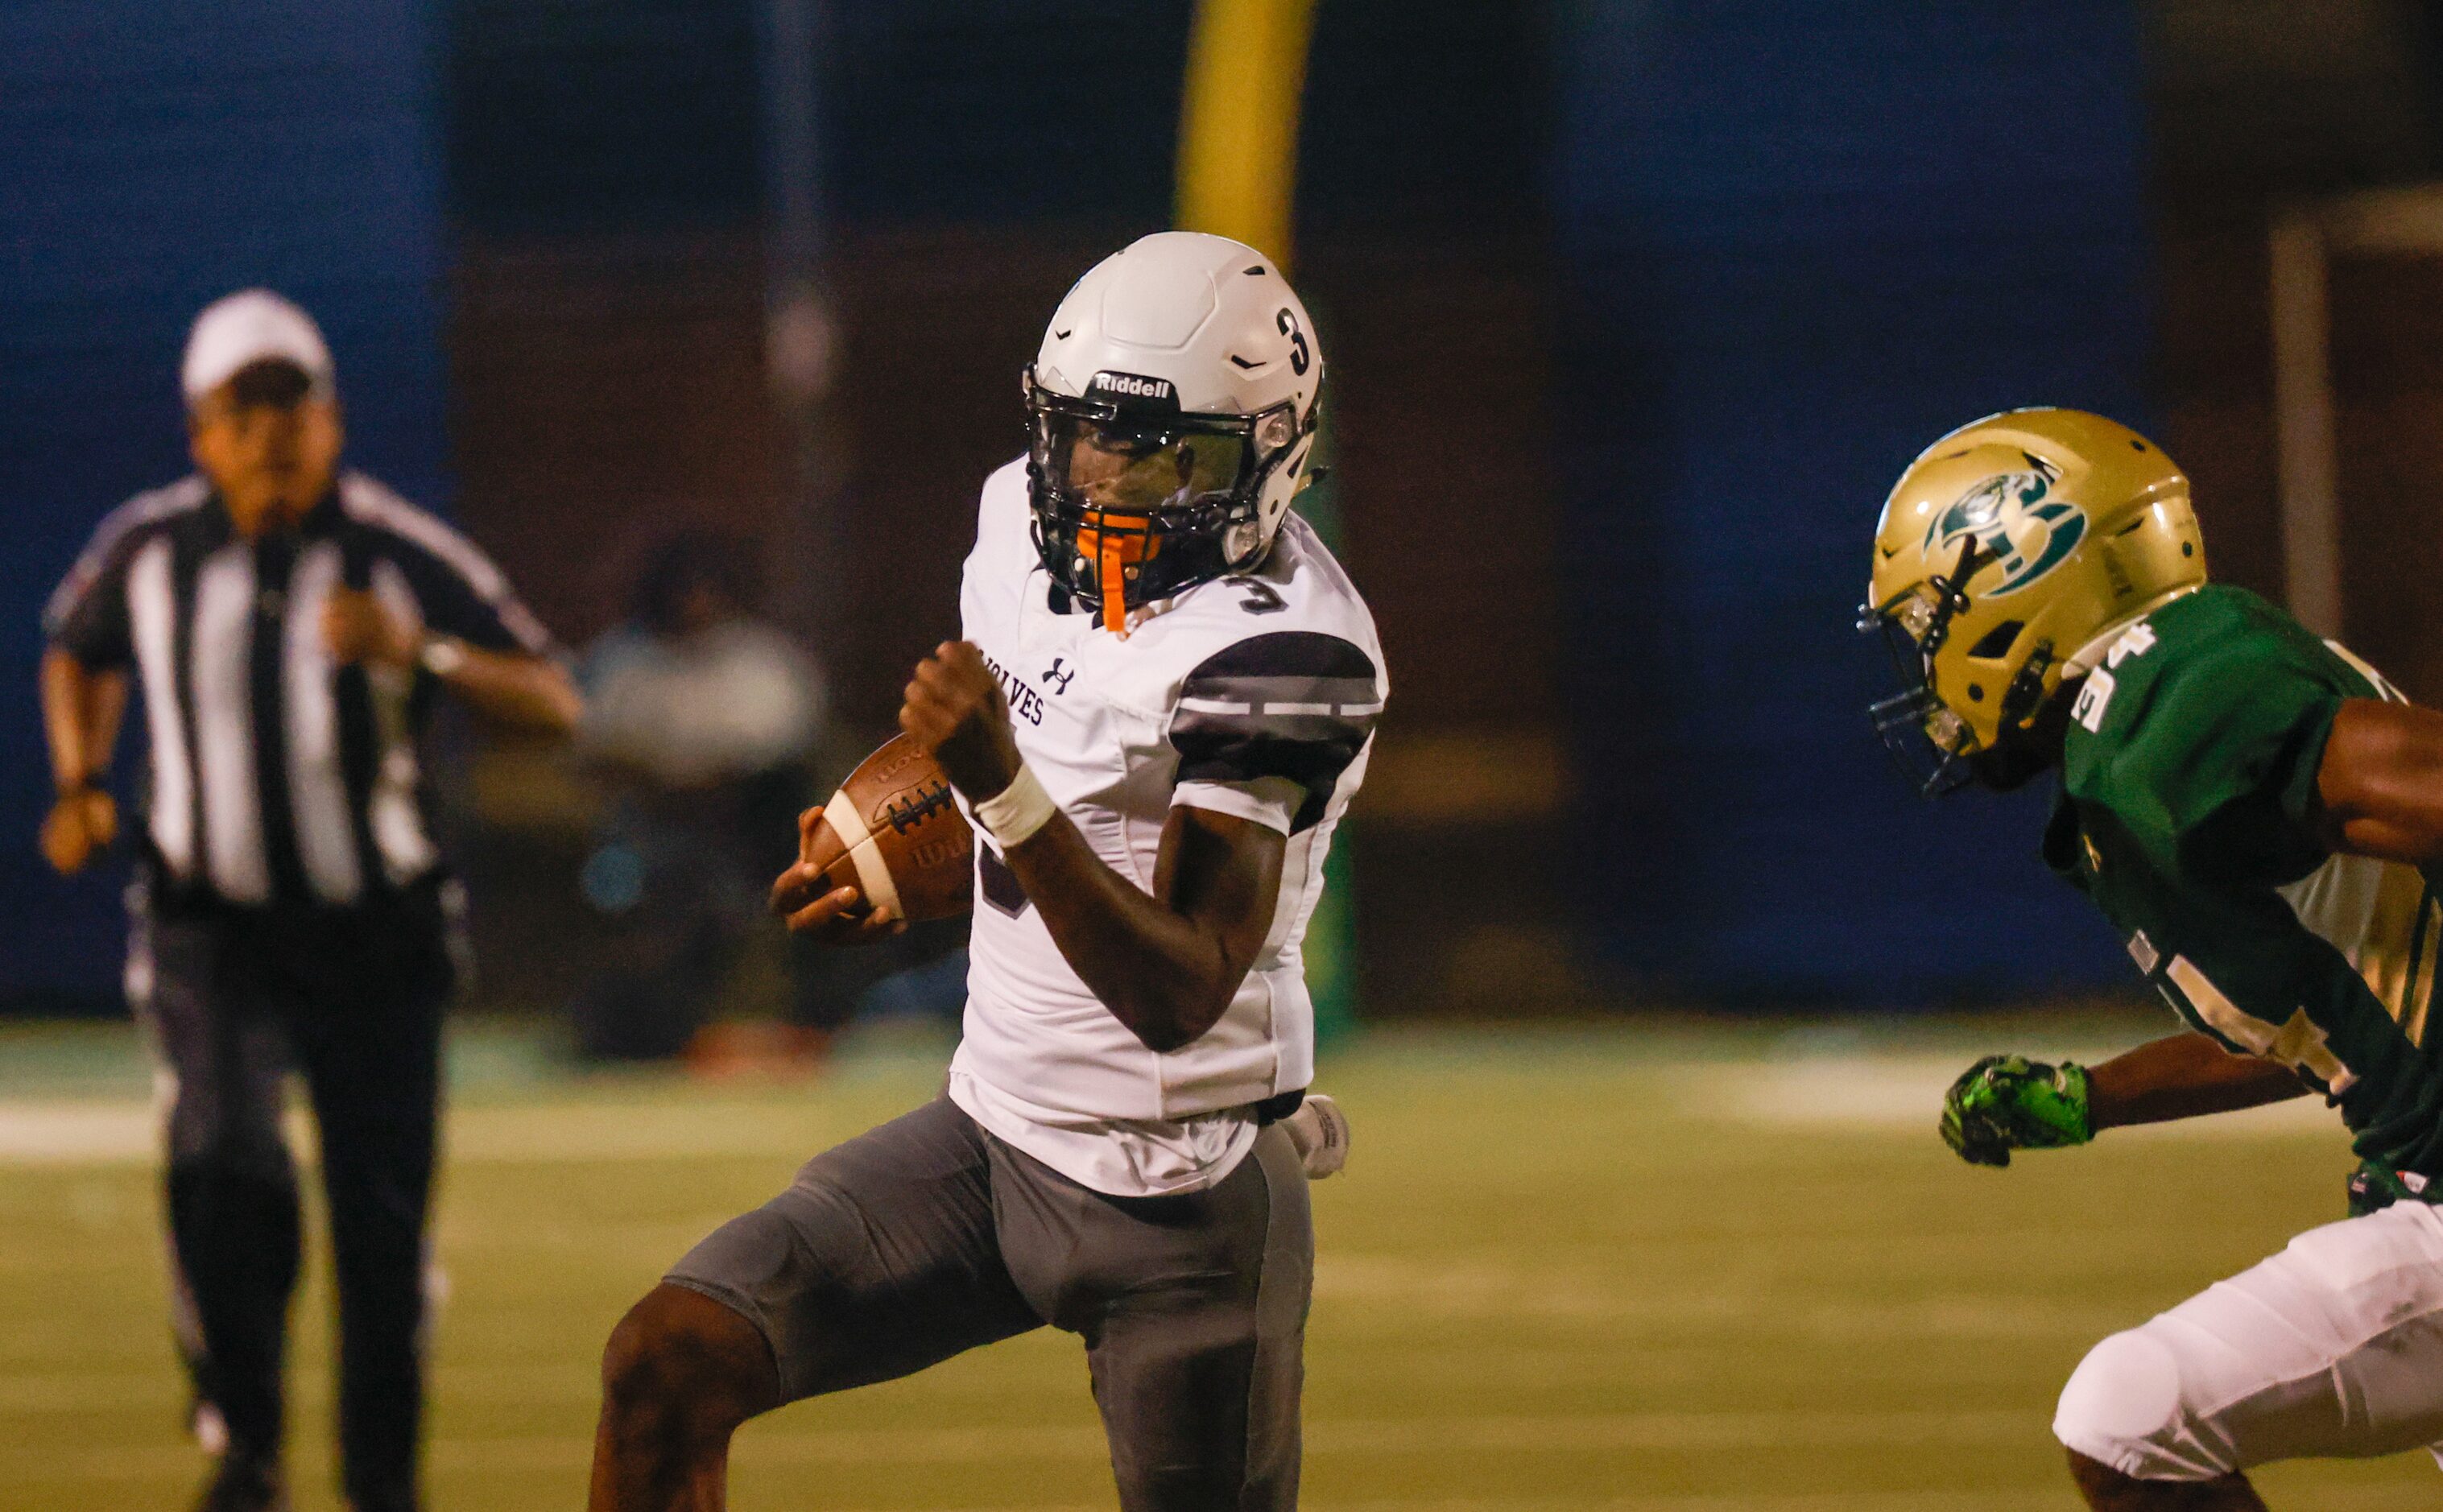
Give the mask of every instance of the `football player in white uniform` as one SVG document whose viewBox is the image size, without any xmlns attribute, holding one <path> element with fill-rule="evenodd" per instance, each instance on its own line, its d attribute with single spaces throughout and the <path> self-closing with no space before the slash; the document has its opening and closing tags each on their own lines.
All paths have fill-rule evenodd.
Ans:
<svg viewBox="0 0 2443 1512">
<path fill-rule="evenodd" d="M 1295 1506 L 1302 1343 L 1313 1249 L 1305 1182 L 1347 1143 L 1336 1111 L 1308 1099 L 1313 1031 L 1299 951 L 1335 826 L 1359 784 L 1387 686 L 1370 614 L 1340 567 L 1289 503 L 1309 480 L 1324 365 L 1302 306 L 1267 258 L 1221 237 L 1171 232 L 1143 239 L 1092 269 L 1060 303 L 1026 381 L 1030 453 L 987 480 L 961 594 L 964 633 L 916 668 L 900 723 L 938 759 L 980 830 L 978 893 L 964 1031 L 943 1098 L 813 1159 L 781 1197 L 716 1230 L 626 1316 L 607 1346 L 592 1506 L 627 1511 L 722 1505 L 728 1438 L 742 1421 L 787 1401 L 909 1374 L 968 1348 L 1050 1323 L 1084 1338 L 1123 1508 L 1248 1512 Z M 894 927 L 801 864 L 774 889 L 790 927 L 845 944 Z"/>
</svg>

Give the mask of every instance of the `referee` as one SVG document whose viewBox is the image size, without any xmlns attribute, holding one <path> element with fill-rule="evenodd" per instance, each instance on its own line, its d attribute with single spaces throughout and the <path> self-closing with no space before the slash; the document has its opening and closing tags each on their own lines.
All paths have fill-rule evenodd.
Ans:
<svg viewBox="0 0 2443 1512">
<path fill-rule="evenodd" d="M 251 289 L 212 303 L 195 321 L 181 368 L 195 475 L 133 500 L 108 516 L 48 605 L 41 696 L 58 794 L 40 839 L 51 865 L 72 874 L 112 841 L 118 823 L 104 779 L 132 679 L 143 702 L 152 751 L 126 979 L 168 1075 L 167 1207 L 177 1277 L 173 1315 L 196 1392 L 198 1436 L 226 1446 L 198 1505 L 210 1512 L 282 1507 L 283 1341 L 301 1250 L 298 1191 L 279 1119 L 285 1074 L 302 1071 L 317 1120 L 340 1302 L 340 1414 L 344 1492 L 355 1512 L 403 1512 L 417 1505 L 424 1229 L 434 1159 L 441 1015 L 452 990 L 458 890 L 440 863 L 427 817 L 417 737 L 433 694 L 444 689 L 501 722 L 566 735 L 580 704 L 545 635 L 489 560 L 451 529 L 361 474 L 337 471 L 343 432 L 327 347 L 311 319 L 277 295 Z"/>
</svg>

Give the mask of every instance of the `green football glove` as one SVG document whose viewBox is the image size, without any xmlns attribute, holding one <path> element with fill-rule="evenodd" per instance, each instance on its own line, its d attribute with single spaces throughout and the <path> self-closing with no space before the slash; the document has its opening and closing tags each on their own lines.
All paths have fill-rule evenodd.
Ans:
<svg viewBox="0 0 2443 1512">
<path fill-rule="evenodd" d="M 2007 1167 L 2011 1149 L 2055 1148 L 2083 1144 L 2093 1139 L 2087 1070 L 2075 1063 L 2045 1064 L 2013 1054 L 1988 1056 L 1975 1063 L 1951 1087 L 1945 1098 L 1939 1129 L 1946 1143 L 1970 1164 Z"/>
</svg>

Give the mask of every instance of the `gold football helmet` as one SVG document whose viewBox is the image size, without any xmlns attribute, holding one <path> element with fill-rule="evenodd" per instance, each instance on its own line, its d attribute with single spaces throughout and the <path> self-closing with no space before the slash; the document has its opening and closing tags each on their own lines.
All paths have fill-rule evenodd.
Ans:
<svg viewBox="0 0 2443 1512">
<path fill-rule="evenodd" d="M 1955 430 L 1923 452 L 1901 477 L 1881 514 L 1861 630 L 1887 638 L 1904 690 L 1872 706 L 1877 730 L 1926 794 L 1949 792 L 1977 776 L 2007 787 L 2041 769 L 2043 756 L 2023 741 L 2065 680 L 2082 677 L 2116 630 L 2206 581 L 2204 553 L 2183 472 L 2153 444 L 2112 420 L 2084 411 L 2038 408 L 2001 412 Z"/>
</svg>

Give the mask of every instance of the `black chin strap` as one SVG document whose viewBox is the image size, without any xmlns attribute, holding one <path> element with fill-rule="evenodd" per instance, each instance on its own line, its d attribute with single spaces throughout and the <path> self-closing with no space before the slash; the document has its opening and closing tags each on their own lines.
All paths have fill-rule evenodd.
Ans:
<svg viewBox="0 0 2443 1512">
<path fill-rule="evenodd" d="M 1964 586 L 1982 563 L 1979 559 L 1980 542 L 1973 534 L 1963 544 L 1959 556 L 1951 574 L 1929 579 L 1938 595 L 1938 602 L 1920 647 L 1927 663 L 1927 685 L 1932 686 L 1931 665 L 1933 657 L 1947 638 L 1950 620 L 1971 607 Z"/>
</svg>

